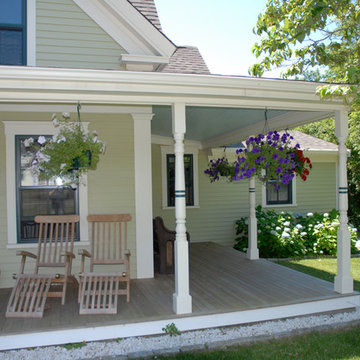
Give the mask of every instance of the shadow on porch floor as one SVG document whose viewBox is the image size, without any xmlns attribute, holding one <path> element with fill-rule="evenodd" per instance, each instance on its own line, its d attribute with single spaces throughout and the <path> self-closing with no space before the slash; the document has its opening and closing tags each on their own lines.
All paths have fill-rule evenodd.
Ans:
<svg viewBox="0 0 360 360">
<path fill-rule="evenodd" d="M 250 261 L 241 253 L 229 247 L 225 247 L 211 243 L 195 243 L 190 245 L 190 291 L 193 301 L 193 313 L 189 315 L 175 316 L 172 309 L 172 297 L 174 290 L 174 275 L 158 275 L 153 279 L 131 280 L 131 296 L 130 303 L 126 303 L 125 295 L 119 298 L 117 315 L 79 315 L 76 289 L 70 288 L 67 295 L 66 305 L 61 306 L 59 299 L 48 299 L 43 319 L 5 319 L 5 312 L 11 289 L 0 289 L 0 336 L 55 330 L 73 329 L 120 324 L 138 323 L 195 316 L 235 312 L 330 299 L 338 299 L 343 297 L 333 291 L 333 284 L 261 259 L 256 261 Z"/>
</svg>

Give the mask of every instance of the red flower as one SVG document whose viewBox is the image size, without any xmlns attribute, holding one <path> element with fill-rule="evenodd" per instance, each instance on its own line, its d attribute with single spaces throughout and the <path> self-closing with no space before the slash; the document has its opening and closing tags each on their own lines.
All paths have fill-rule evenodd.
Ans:
<svg viewBox="0 0 360 360">
<path fill-rule="evenodd" d="M 310 162 L 309 166 L 311 170 L 312 168 L 312 164 Z"/>
<path fill-rule="evenodd" d="M 301 179 L 304 181 L 306 181 L 307 177 L 303 174 L 300 174 Z"/>
<path fill-rule="evenodd" d="M 304 169 L 303 172 L 304 175 L 309 175 L 309 170 L 308 169 Z"/>
</svg>

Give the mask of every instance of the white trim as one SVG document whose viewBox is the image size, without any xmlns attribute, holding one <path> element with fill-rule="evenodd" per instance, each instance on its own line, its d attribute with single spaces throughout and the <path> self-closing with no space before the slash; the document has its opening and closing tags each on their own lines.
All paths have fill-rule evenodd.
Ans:
<svg viewBox="0 0 360 360">
<path fill-rule="evenodd" d="M 150 113 L 145 114 L 131 113 L 134 123 L 134 146 L 135 190 L 135 205 L 136 217 L 135 221 L 136 231 L 136 245 L 137 267 L 137 278 L 152 278 L 154 275 L 153 252 L 152 206 L 152 189 L 151 154 L 151 120 L 154 114 Z"/>
<path fill-rule="evenodd" d="M 44 104 L 4 104 L 0 103 L 0 112 L 43 112 L 52 114 L 57 112 L 60 113 L 65 112 L 72 113 L 76 113 L 76 108 L 77 102 L 72 101 L 72 104 L 50 104 L 52 105 Z M 81 113 L 106 114 L 119 114 L 142 113 L 146 114 L 152 111 L 151 107 L 139 106 L 133 106 L 113 105 L 109 106 L 105 105 L 101 105 L 81 104 Z"/>
<path fill-rule="evenodd" d="M 169 57 L 159 56 L 140 55 L 136 55 L 122 54 L 120 57 L 120 63 L 125 65 L 126 70 L 135 71 L 147 70 L 148 71 L 155 71 L 159 70 L 169 63 Z"/>
<path fill-rule="evenodd" d="M 121 46 L 130 54 L 153 55 L 158 55 L 168 57 L 172 55 L 176 48 L 164 35 L 143 16 L 126 0 L 100 0 L 96 1 L 80 0 L 72 0 L 88 15 L 106 32 Z"/>
<path fill-rule="evenodd" d="M 353 295 L 330 299 L 287 305 L 240 311 L 199 316 L 170 317 L 166 319 L 153 321 L 115 325 L 82 327 L 71 329 L 47 331 L 45 337 L 43 332 L 37 332 L 6 335 L 0 336 L 0 351 L 7 350 L 25 348 L 32 348 L 42 346 L 59 345 L 69 343 L 74 343 L 104 340 L 110 340 L 116 338 L 123 338 L 163 334 L 163 328 L 170 323 L 174 323 L 177 328 L 182 332 L 209 328 L 240 325 L 307 315 L 314 315 L 328 312 L 345 311 L 360 306 L 360 295 Z"/>
<path fill-rule="evenodd" d="M 27 61 L 26 66 L 36 66 L 36 0 L 27 0 L 27 22 L 26 31 L 27 41 L 26 45 L 27 53 Z"/>
<path fill-rule="evenodd" d="M 173 146 L 174 144 L 174 139 L 171 137 L 156 135 L 153 134 L 151 138 L 152 144 L 165 145 L 169 146 Z M 194 147 L 200 150 L 201 150 L 201 143 L 198 141 L 186 140 L 185 138 L 184 143 L 186 148 L 187 146 L 191 147 Z M 1 106 L 0 104 L 0 108 L 1 110 Z"/>
<path fill-rule="evenodd" d="M 198 146 L 188 145 L 185 141 L 185 149 L 184 154 L 193 154 L 193 177 L 194 199 L 194 206 L 186 206 L 187 209 L 200 208 L 199 201 L 199 183 L 198 156 L 199 150 Z M 174 154 L 174 145 L 170 146 L 161 146 L 161 168 L 162 190 L 162 206 L 163 210 L 174 210 L 176 206 L 172 207 L 168 207 L 167 190 L 167 175 L 166 166 L 167 168 L 166 159 L 166 155 L 170 154 Z"/>
<path fill-rule="evenodd" d="M 266 201 L 266 183 L 263 183 L 262 181 L 262 187 L 261 185 L 262 191 L 262 207 L 265 208 L 272 208 L 291 207 L 295 207 L 297 206 L 296 191 L 296 176 L 295 176 L 292 181 L 292 201 L 291 203 L 283 204 L 267 204 Z"/>
<path fill-rule="evenodd" d="M 259 108 L 297 110 L 305 112 L 310 111 L 305 117 L 299 120 L 299 124 L 331 116 L 335 110 L 346 109 L 345 105 L 334 100 L 322 101 L 314 94 L 318 84 L 312 84 L 292 81 L 260 79 L 222 76 L 181 74 L 172 74 L 148 72 L 135 72 L 79 69 L 67 69 L 0 66 L 0 98 L 2 102 L 12 101 L 36 103 L 52 102 L 73 103 L 75 99 L 83 103 L 106 104 L 170 105 L 176 100 L 182 100 L 186 105 L 203 106 L 212 106 L 240 108 Z M 264 124 L 254 124 L 253 130 L 258 128 Z M 288 122 L 284 120 L 283 127 L 288 126 Z M 313 112 L 318 112 L 316 117 Z"/>
<path fill-rule="evenodd" d="M 7 244 L 10 246 L 17 245 L 16 208 L 16 191 L 15 168 L 15 135 L 53 135 L 55 132 L 52 122 L 20 121 L 3 121 L 5 127 L 6 145 L 6 183 L 7 205 L 7 235 L 8 239 Z M 79 185 L 79 202 L 80 224 L 80 240 L 85 242 L 89 240 L 88 233 L 88 225 L 87 221 L 88 209 L 87 187 L 85 186 L 87 179 L 85 175 L 82 180 L 83 184 Z M 83 126 L 87 127 L 88 123 L 83 122 Z"/>
<path fill-rule="evenodd" d="M 27 244 L 21 243 L 23 244 L 8 244 L 6 247 L 6 249 L 36 249 L 38 248 L 38 244 L 36 243 L 31 243 Z M 76 241 L 78 242 L 74 242 L 74 247 L 83 247 L 88 246 L 90 245 L 90 241 Z"/>
</svg>

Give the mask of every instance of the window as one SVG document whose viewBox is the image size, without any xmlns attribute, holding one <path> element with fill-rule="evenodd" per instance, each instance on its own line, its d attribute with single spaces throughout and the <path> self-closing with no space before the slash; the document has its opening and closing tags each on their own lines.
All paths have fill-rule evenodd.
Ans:
<svg viewBox="0 0 360 360">
<path fill-rule="evenodd" d="M 35 156 L 35 150 L 25 147 L 24 140 L 30 137 L 29 135 L 15 135 L 16 157 L 16 185 L 17 215 L 17 235 L 18 243 L 36 242 L 38 237 L 38 226 L 34 221 L 35 215 L 62 215 L 78 213 L 78 189 L 65 188 L 61 186 L 61 179 L 49 179 L 40 181 L 33 177 L 30 168 Z M 76 234 L 78 239 L 79 230 L 77 229 Z M 36 140 L 39 136 L 33 136 Z"/>
<path fill-rule="evenodd" d="M 76 192 L 69 189 L 63 189 L 55 186 L 56 181 L 42 182 L 38 182 L 30 176 L 29 170 L 26 165 L 29 161 L 29 155 L 25 151 L 21 149 L 21 139 L 25 137 L 36 136 L 40 134 L 47 135 L 53 135 L 55 131 L 51 121 L 47 122 L 43 121 L 3 121 L 5 126 L 6 144 L 6 190 L 7 212 L 7 233 L 8 241 L 7 248 L 12 248 L 37 247 L 32 239 L 36 236 L 36 227 L 31 224 L 31 219 L 35 214 L 32 207 L 36 207 L 36 211 L 53 214 L 73 211 L 74 207 L 76 211 L 80 216 L 80 223 L 79 230 L 81 245 L 86 247 L 89 243 L 87 216 L 88 212 L 88 198 L 86 182 L 86 176 L 83 178 L 84 182 L 80 184 Z M 83 122 L 84 127 L 89 124 Z M 52 192 L 55 188 L 58 192 Z M 30 225 L 25 224 L 28 221 Z"/>
<path fill-rule="evenodd" d="M 26 0 L 1 0 L 0 3 L 0 65 L 26 65 Z"/>
<path fill-rule="evenodd" d="M 263 187 L 263 199 L 262 203 L 263 207 L 270 206 L 296 206 L 296 194 L 295 179 L 293 179 L 290 184 L 287 185 L 281 184 L 278 190 L 273 186 L 273 181 L 268 181 Z"/>
<path fill-rule="evenodd" d="M 199 207 L 198 182 L 198 148 L 188 146 L 185 150 L 184 158 L 185 182 L 185 187 L 186 207 Z M 161 146 L 162 160 L 162 202 L 163 208 L 174 208 L 175 204 L 175 157 L 172 146 Z"/>
<path fill-rule="evenodd" d="M 186 206 L 194 206 L 194 190 L 193 167 L 193 154 L 184 154 L 184 159 L 185 181 L 185 188 Z M 167 154 L 167 198 L 168 202 L 167 207 L 175 207 L 175 154 Z"/>
</svg>

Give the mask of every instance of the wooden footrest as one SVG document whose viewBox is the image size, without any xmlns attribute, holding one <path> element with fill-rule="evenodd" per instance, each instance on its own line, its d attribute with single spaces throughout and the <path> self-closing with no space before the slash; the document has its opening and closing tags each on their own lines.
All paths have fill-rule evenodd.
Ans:
<svg viewBox="0 0 360 360">
<path fill-rule="evenodd" d="M 6 317 L 36 318 L 41 318 L 43 315 L 44 308 L 53 276 L 54 275 L 19 274 L 16 278 L 16 283 L 11 293 L 6 312 Z"/>
<path fill-rule="evenodd" d="M 80 279 L 80 305 L 79 314 L 117 314 L 117 309 L 119 290 L 119 284 L 123 277 L 121 274 L 112 274 L 84 273 Z"/>
</svg>

